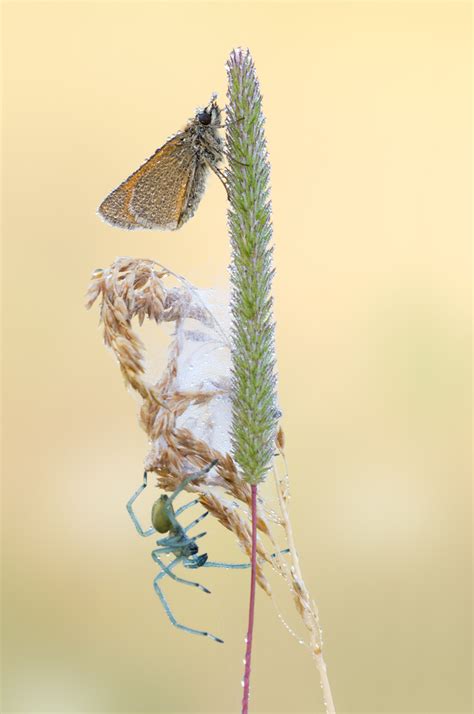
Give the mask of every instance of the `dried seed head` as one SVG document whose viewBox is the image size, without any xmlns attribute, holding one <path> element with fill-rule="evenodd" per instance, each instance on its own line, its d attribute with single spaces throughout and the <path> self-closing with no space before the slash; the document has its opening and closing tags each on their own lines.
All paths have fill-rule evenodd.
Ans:
<svg viewBox="0 0 474 714">
<path fill-rule="evenodd" d="M 229 348 L 222 328 L 208 308 L 201 293 L 180 278 L 178 286 L 171 284 L 177 277 L 154 262 L 124 258 L 117 260 L 111 267 L 94 273 L 88 295 L 88 308 L 101 296 L 101 318 L 104 328 L 104 341 L 114 351 L 125 379 L 141 396 L 140 423 L 150 438 L 151 446 L 145 461 L 146 470 L 157 474 L 159 487 L 172 492 L 181 481 L 183 473 L 201 468 L 218 458 L 218 467 L 189 485 L 187 490 L 201 494 L 201 503 L 227 528 L 234 533 L 244 551 L 250 553 L 251 544 L 248 511 L 251 501 L 250 486 L 242 478 L 228 450 L 230 444 L 225 423 L 230 423 L 230 401 Z M 136 316 L 141 323 L 145 317 L 159 323 L 173 323 L 176 330 L 169 346 L 168 360 L 159 380 L 153 383 L 147 380 L 145 366 L 145 347 L 132 328 L 132 321 Z M 268 535 L 270 531 L 265 512 L 261 508 L 258 524 L 260 532 Z M 259 563 L 259 583 L 269 594 L 270 588 Z M 262 560 L 272 561 L 260 543 L 259 555 Z M 227 359 L 212 362 L 211 357 L 224 352 Z M 198 323 L 199 328 L 189 329 L 188 320 Z M 242 505 L 238 510 L 229 500 L 229 496 Z M 207 363 L 207 370 L 198 367 L 199 363 Z M 224 443 L 228 448 L 222 451 L 219 446 Z M 191 370 L 194 360 L 196 368 Z"/>
</svg>

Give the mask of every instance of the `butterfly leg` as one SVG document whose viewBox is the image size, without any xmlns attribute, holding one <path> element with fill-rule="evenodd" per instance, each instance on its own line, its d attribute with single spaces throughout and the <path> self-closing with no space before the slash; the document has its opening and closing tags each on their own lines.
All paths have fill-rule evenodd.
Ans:
<svg viewBox="0 0 474 714">
<path fill-rule="evenodd" d="M 228 200 L 230 200 L 230 195 L 228 190 L 227 181 L 224 174 L 214 163 L 210 161 L 204 156 L 204 159 L 209 167 L 216 175 L 219 179 L 224 187 L 225 188 Z"/>
<path fill-rule="evenodd" d="M 250 165 L 247 163 L 245 163 L 236 159 L 235 156 L 232 156 L 232 161 L 240 165 L 241 166 L 247 167 Z M 224 155 L 228 160 L 229 158 L 229 153 L 228 151 L 224 151 Z"/>
<path fill-rule="evenodd" d="M 232 120 L 226 121 L 226 123 L 215 126 L 215 128 L 219 129 L 226 128 L 226 127 L 239 122 L 242 121 L 243 121 L 244 117 L 243 116 Z"/>
</svg>

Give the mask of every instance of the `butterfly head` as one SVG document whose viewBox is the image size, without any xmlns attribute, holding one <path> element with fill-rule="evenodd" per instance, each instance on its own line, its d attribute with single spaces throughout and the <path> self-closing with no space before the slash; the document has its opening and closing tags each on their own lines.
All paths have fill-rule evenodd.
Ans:
<svg viewBox="0 0 474 714">
<path fill-rule="evenodd" d="M 217 104 L 216 99 L 217 95 L 213 94 L 209 103 L 204 109 L 197 111 L 196 117 L 199 123 L 203 126 L 215 126 L 220 124 L 220 119 L 221 111 Z"/>
</svg>

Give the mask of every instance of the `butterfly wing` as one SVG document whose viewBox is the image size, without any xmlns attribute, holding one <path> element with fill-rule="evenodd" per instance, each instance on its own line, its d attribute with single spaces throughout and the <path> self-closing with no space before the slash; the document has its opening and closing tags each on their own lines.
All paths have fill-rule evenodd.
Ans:
<svg viewBox="0 0 474 714">
<path fill-rule="evenodd" d="M 170 142 L 166 145 L 157 160 L 139 178 L 134 187 L 130 202 L 130 210 L 138 223 L 147 228 L 156 228 L 170 230 L 175 230 L 182 224 L 181 217 L 185 213 L 194 180 L 197 163 L 197 154 L 188 134 L 168 149 Z"/>
<path fill-rule="evenodd" d="M 179 223 L 193 178 L 196 161 L 195 155 L 186 132 L 182 132 L 171 139 L 154 153 L 143 165 L 107 196 L 98 209 L 100 215 L 108 222 L 126 229 L 153 228 L 173 230 L 179 227 Z"/>
</svg>

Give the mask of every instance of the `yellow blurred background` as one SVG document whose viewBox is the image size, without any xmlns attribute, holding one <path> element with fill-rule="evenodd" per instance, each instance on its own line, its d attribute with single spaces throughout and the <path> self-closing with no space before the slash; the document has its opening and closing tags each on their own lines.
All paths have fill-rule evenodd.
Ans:
<svg viewBox="0 0 474 714">
<path fill-rule="evenodd" d="M 208 628 L 224 637 L 224 647 L 172 629 L 154 593 L 150 544 L 137 537 L 124 506 L 140 479 L 147 442 L 137 423 L 138 400 L 125 390 L 114 357 L 103 348 L 97 310 L 84 311 L 84 295 L 92 270 L 125 255 L 156 259 L 202 287 L 225 285 L 229 260 L 225 193 L 214 175 L 196 216 L 177 233 L 118 230 L 102 223 L 94 213 L 100 201 L 217 91 L 223 104 L 226 90 L 225 61 L 234 45 L 250 47 L 262 86 L 271 164 L 276 273 L 275 292 L 280 403 L 290 466 L 293 524 L 306 580 L 320 608 L 329 673 L 338 712 L 470 712 L 469 268 L 470 138 L 470 2 L 316 2 L 312 3 L 4 2 L 4 487 L 3 712 L 238 712 L 248 592 L 247 573 L 204 572 L 213 593 L 209 599 L 170 582 L 166 589 L 176 614 L 189 625 Z M 319 683 L 309 655 L 281 626 L 267 597 L 258 594 L 251 711 L 262 713 L 322 711 Z M 212 559 L 240 560 L 234 539 L 212 524 L 205 545 Z M 300 628 L 289 602 L 280 603 L 292 626 Z"/>
</svg>

